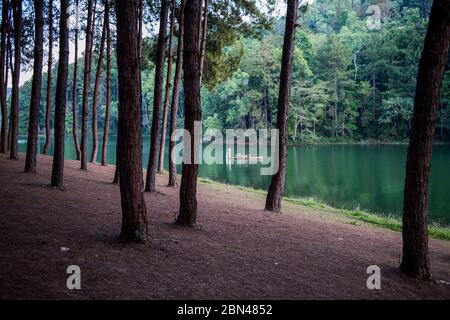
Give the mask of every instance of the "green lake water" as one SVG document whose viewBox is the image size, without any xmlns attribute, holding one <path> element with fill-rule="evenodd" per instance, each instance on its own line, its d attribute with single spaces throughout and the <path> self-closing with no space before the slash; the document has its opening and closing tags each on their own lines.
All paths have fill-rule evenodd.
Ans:
<svg viewBox="0 0 450 320">
<path fill-rule="evenodd" d="M 402 208 L 403 188 L 407 145 L 319 145 L 315 146 L 293 146 L 289 148 L 285 196 L 302 197 L 311 197 L 338 208 L 354 209 L 358 207 L 367 211 L 384 214 L 401 215 Z M 450 224 L 450 145 L 437 145 L 434 147 L 430 185 L 430 221 Z M 270 176 L 260 176 L 260 165 L 242 163 L 229 165 L 225 164 L 200 165 L 200 176 L 221 182 L 260 189 L 267 189 L 270 182 Z M 66 138 L 65 157 L 72 160 L 76 158 L 72 136 Z M 112 136 L 109 143 L 108 158 L 108 163 L 115 164 L 115 157 L 116 137 Z M 149 144 L 149 137 L 145 137 L 143 145 L 143 161 L 145 166 L 148 160 Z M 19 143 L 21 152 L 26 152 L 26 139 L 21 137 Z M 99 162 L 102 152 L 99 148 Z M 40 142 L 42 147 L 44 142 L 42 138 Z"/>
</svg>

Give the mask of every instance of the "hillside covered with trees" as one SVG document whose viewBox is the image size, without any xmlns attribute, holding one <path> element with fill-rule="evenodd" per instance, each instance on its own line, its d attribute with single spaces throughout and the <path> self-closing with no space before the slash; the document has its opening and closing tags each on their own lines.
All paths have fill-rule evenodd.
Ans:
<svg viewBox="0 0 450 320">
<path fill-rule="evenodd" d="M 405 141 L 409 137 L 418 65 L 432 0 L 418 1 L 409 0 L 381 1 L 381 30 L 369 30 L 367 23 L 368 1 L 343 1 L 317 0 L 300 14 L 300 24 L 296 33 L 290 115 L 289 120 L 289 139 L 291 143 L 317 143 L 329 141 Z M 256 27 L 222 31 L 223 35 L 219 40 L 214 36 L 209 36 L 205 62 L 205 72 L 202 90 L 202 100 L 204 127 L 221 129 L 236 128 L 260 128 L 275 126 L 278 88 L 284 29 L 284 17 L 259 22 Z M 144 39 L 143 51 L 143 106 L 146 114 L 143 118 L 144 134 L 150 134 L 154 80 L 154 59 L 157 36 L 150 36 Z M 437 139 L 448 142 L 450 123 L 450 66 L 448 65 L 443 84 L 437 130 Z M 118 97 L 117 66 L 113 55 L 111 78 L 111 133 L 117 133 Z M 20 96 L 20 134 L 26 134 L 31 81 L 23 86 Z M 98 89 L 98 131 L 103 132 L 106 96 L 106 73 L 102 72 Z M 98 59 L 98 53 L 101 41 L 101 24 L 98 22 L 94 40 L 94 64 Z M 82 82 L 78 81 L 77 111 L 81 119 L 82 92 Z M 183 123 L 183 93 L 181 89 L 178 123 Z M 66 119 L 66 130 L 71 133 L 73 115 L 68 111 Z M 42 84 L 41 107 L 45 106 L 47 83 Z M 45 108 L 41 108 L 40 129 L 44 129 Z M 91 79 L 95 78 L 96 69 L 93 65 Z M 78 79 L 82 78 L 82 69 L 78 67 Z M 72 82 L 68 81 L 68 93 L 72 90 Z M 69 68 L 69 75 L 73 74 L 73 63 Z M 52 79 L 56 82 L 56 66 Z M 68 105 L 72 104 L 71 94 L 68 98 Z M 82 57 L 77 65 L 84 65 Z M 95 84 L 92 80 L 92 92 Z"/>
</svg>

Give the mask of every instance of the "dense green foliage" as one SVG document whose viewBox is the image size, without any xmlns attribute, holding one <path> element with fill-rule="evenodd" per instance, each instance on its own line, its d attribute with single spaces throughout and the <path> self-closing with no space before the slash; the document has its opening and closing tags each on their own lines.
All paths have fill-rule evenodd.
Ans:
<svg viewBox="0 0 450 320">
<path fill-rule="evenodd" d="M 301 16 L 297 30 L 291 101 L 289 137 L 292 143 L 302 143 L 332 141 L 403 141 L 408 137 L 414 97 L 417 70 L 427 24 L 427 18 L 431 1 L 414 1 L 410 0 L 378 1 L 382 15 L 381 30 L 368 30 L 366 8 L 375 1 L 350 1 L 316 0 Z M 240 28 L 234 27 L 240 20 L 229 14 L 229 23 L 219 23 L 218 13 L 211 15 L 211 33 L 209 37 L 202 100 L 204 128 L 256 128 L 271 127 L 275 125 L 278 88 L 284 28 L 284 20 L 275 18 L 272 28 L 268 28 L 269 23 L 257 8 L 243 8 L 243 12 L 255 19 L 256 23 L 244 25 Z M 144 56 L 143 85 L 144 111 L 149 115 L 143 120 L 144 132 L 149 133 L 154 79 L 152 60 L 153 49 L 153 38 L 147 38 L 144 44 Z M 450 135 L 450 70 L 445 77 L 438 123 L 438 138 L 447 139 Z M 20 101 L 20 133 L 26 133 L 31 83 L 22 86 Z M 112 80 L 112 104 L 111 127 L 113 133 L 117 127 L 117 70 L 113 61 Z M 99 128 L 103 126 L 106 87 L 103 73 L 99 91 Z M 41 127 L 43 129 L 46 83 L 42 82 Z M 179 123 L 183 122 L 183 93 L 181 93 Z M 79 102 L 81 110 L 81 88 L 82 70 L 79 70 Z M 67 130 L 71 130 L 72 115 L 68 107 Z M 214 4 L 216 10 L 223 9 L 224 4 L 217 0 Z M 92 73 L 95 72 L 97 59 L 94 54 Z M 68 81 L 69 93 L 72 89 L 72 82 Z M 68 73 L 72 78 L 72 65 Z M 71 95 L 67 105 L 71 105 Z"/>
<path fill-rule="evenodd" d="M 290 138 L 292 142 L 306 142 L 362 140 L 402 141 L 408 137 L 414 99 L 416 76 L 426 28 L 430 1 L 392 1 L 390 7 L 382 7 L 382 24 L 380 30 L 369 30 L 367 26 L 366 6 L 358 1 L 339 1 L 319 0 L 302 15 L 297 33 L 290 115 Z M 236 45 L 244 48 L 244 54 L 239 69 L 232 79 L 219 85 L 212 91 L 203 92 L 203 103 L 206 126 L 250 128 L 272 125 L 275 118 L 277 93 L 283 31 L 283 21 L 278 21 L 272 31 L 266 33 L 262 40 L 243 39 Z M 448 134 L 450 109 L 449 91 L 450 72 L 446 72 L 446 81 L 442 90 L 441 110 L 438 128 L 439 137 L 444 138 Z"/>
</svg>

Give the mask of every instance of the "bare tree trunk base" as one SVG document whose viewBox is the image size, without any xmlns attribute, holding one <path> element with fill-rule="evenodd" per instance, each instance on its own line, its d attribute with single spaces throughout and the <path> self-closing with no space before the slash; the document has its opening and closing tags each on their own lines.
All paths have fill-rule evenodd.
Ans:
<svg viewBox="0 0 450 320">
<path fill-rule="evenodd" d="M 277 213 L 280 213 L 282 208 L 282 199 L 284 191 L 284 182 L 279 181 L 281 180 L 284 181 L 285 171 L 284 173 L 285 167 L 282 167 L 277 174 L 272 177 L 272 181 L 267 194 L 265 206 L 265 211 Z"/>
<path fill-rule="evenodd" d="M 133 230 L 123 231 L 123 229 L 119 236 L 119 240 L 123 242 L 134 243 L 132 242 L 137 243 L 145 245 L 149 245 L 150 243 L 150 239 L 144 235 L 141 231 L 137 230 Z"/>
<path fill-rule="evenodd" d="M 148 193 L 157 193 L 157 191 L 155 187 L 154 187 L 149 186 L 145 188 L 145 192 Z"/>
<path fill-rule="evenodd" d="M 264 210 L 268 212 L 278 213 L 282 213 L 281 209 L 281 205 L 272 203 L 269 204 L 267 202 Z"/>
<path fill-rule="evenodd" d="M 118 172 L 117 165 L 115 171 L 115 172 L 112 184 L 119 184 L 119 170 Z"/>
<path fill-rule="evenodd" d="M 166 34 L 168 15 L 170 4 L 170 0 L 161 0 L 160 23 L 155 64 L 155 81 L 153 107 L 153 115 L 151 131 L 149 160 L 147 168 L 147 173 L 145 191 L 152 193 L 156 191 L 155 181 L 158 164 L 158 153 L 160 141 L 159 142 L 160 129 L 162 96 L 164 75 L 164 65 L 166 54 Z"/>
<path fill-rule="evenodd" d="M 178 183 L 176 182 L 172 183 L 174 182 L 169 182 L 167 186 L 168 187 L 174 188 L 178 186 Z"/>
<path fill-rule="evenodd" d="M 56 189 L 60 191 L 65 192 L 66 190 L 64 186 L 65 185 L 55 185 L 49 184 L 48 187 L 52 189 Z"/>
<path fill-rule="evenodd" d="M 413 278 L 424 281 L 433 281 L 433 277 L 428 267 L 414 267 L 408 266 L 408 263 L 401 262 L 400 268 L 401 272 Z"/>
<path fill-rule="evenodd" d="M 179 214 L 179 215 L 176 220 L 176 225 L 195 228 L 196 226 L 196 222 L 191 220 L 189 217 L 189 214 Z"/>
</svg>

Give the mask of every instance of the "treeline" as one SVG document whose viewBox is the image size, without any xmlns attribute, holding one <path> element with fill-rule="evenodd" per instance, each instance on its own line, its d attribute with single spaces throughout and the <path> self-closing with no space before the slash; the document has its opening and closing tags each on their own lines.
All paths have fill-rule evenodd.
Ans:
<svg viewBox="0 0 450 320">
<path fill-rule="evenodd" d="M 369 4 L 376 4 L 376 1 L 340 1 L 316 0 L 300 18 L 298 31 L 296 35 L 290 115 L 289 120 L 289 137 L 291 142 L 351 141 L 358 140 L 391 141 L 403 141 L 409 138 L 418 66 L 424 40 L 431 1 L 389 1 L 390 7 L 382 7 L 383 1 L 378 1 L 382 9 L 381 30 L 368 30 L 366 10 Z M 265 32 L 262 39 L 243 38 L 231 50 L 242 50 L 243 54 L 238 70 L 231 79 L 216 86 L 214 90 L 203 90 L 203 99 L 205 123 L 206 127 L 227 128 L 256 128 L 272 126 L 276 115 L 276 107 L 283 27 L 282 21 L 276 21 L 273 30 Z M 437 137 L 442 140 L 450 138 L 450 63 L 445 74 L 439 109 Z"/>
<path fill-rule="evenodd" d="M 318 0 L 301 14 L 295 42 L 294 64 L 289 129 L 289 140 L 294 143 L 319 143 L 325 141 L 404 141 L 409 138 L 418 64 L 426 30 L 431 1 L 391 1 L 389 6 L 381 6 L 381 30 L 368 30 L 366 12 L 370 1 L 336 1 Z M 203 114 L 206 128 L 265 128 L 275 126 L 281 52 L 284 30 L 284 19 L 275 19 L 270 27 L 248 30 L 245 36 L 237 38 L 219 54 L 208 47 L 204 84 L 202 91 Z M 150 134 L 154 79 L 154 64 L 152 59 L 145 58 L 142 72 L 144 112 L 143 124 L 144 134 Z M 439 108 L 437 136 L 438 140 L 448 140 L 450 136 L 450 63 L 446 69 Z M 111 132 L 117 134 L 118 103 L 117 68 L 113 61 L 111 84 Z M 106 114 L 106 74 L 102 73 L 98 86 L 98 127 L 102 131 Z M 22 87 L 20 103 L 21 134 L 26 134 L 27 112 L 31 88 L 31 80 Z M 144 38 L 144 56 L 151 57 L 155 55 L 156 37 Z M 101 30 L 97 30 L 94 40 L 94 61 L 98 60 L 98 49 L 101 45 Z M 178 121 L 181 125 L 183 118 L 183 93 L 182 91 Z M 82 98 L 81 83 L 76 102 L 80 111 Z M 68 114 L 66 127 L 70 133 L 73 114 Z M 44 94 L 41 105 L 46 105 Z M 44 130 L 44 119 L 39 126 Z M 82 57 L 77 64 L 83 65 Z M 92 78 L 97 72 L 92 69 Z M 78 69 L 80 78 L 83 71 Z M 43 92 L 47 89 L 44 83 Z"/>
<path fill-rule="evenodd" d="M 238 42 L 241 37 L 259 37 L 262 31 L 270 28 L 273 20 L 271 14 L 275 6 L 271 0 L 259 8 L 251 1 L 237 2 L 234 9 L 230 11 L 226 0 L 208 1 L 208 36 L 205 43 L 203 82 L 205 86 L 212 86 L 229 78 L 236 72 L 241 58 L 241 54 L 230 54 L 230 48 Z M 143 22 L 152 33 L 142 39 L 142 61 L 141 65 L 143 109 L 144 115 L 142 120 L 143 134 L 150 134 L 153 116 L 153 105 L 157 49 L 158 45 L 158 31 L 151 26 L 160 18 L 161 3 L 157 2 L 144 1 Z M 104 52 L 98 82 L 94 81 L 97 75 L 98 66 L 102 45 L 102 34 L 105 0 L 93 1 L 92 35 L 90 73 L 89 92 L 93 93 L 97 83 L 96 96 L 98 131 L 103 132 L 106 116 L 106 69 Z M 111 41 L 111 75 L 110 88 L 111 92 L 110 111 L 110 134 L 117 134 L 118 124 L 118 70 L 116 60 L 117 39 L 115 34 L 116 26 L 116 17 L 113 9 L 110 15 Z M 73 133 L 73 118 L 81 119 L 82 114 L 84 81 L 76 81 L 76 88 L 70 80 L 67 85 L 68 94 L 67 103 L 71 106 L 75 100 L 76 112 L 66 114 L 66 133 Z M 24 16 L 23 23 L 26 29 L 22 36 L 26 41 L 21 50 L 26 59 L 22 61 L 22 70 L 32 69 L 33 46 L 29 39 L 33 37 L 32 15 L 33 7 L 30 0 L 24 7 Z M 178 18 L 174 20 L 171 55 L 169 47 L 169 34 L 165 38 L 166 49 L 164 62 L 162 95 L 165 99 L 165 87 L 169 60 L 172 60 L 171 85 L 174 81 L 177 58 L 176 50 L 179 42 L 179 25 Z M 20 116 L 19 132 L 22 136 L 27 134 L 28 111 L 32 85 L 31 79 L 21 87 L 19 104 Z M 72 45 L 70 50 L 74 50 L 75 38 L 85 43 L 85 34 L 80 31 L 78 38 L 74 27 L 75 4 L 79 2 L 79 26 L 83 31 L 86 27 L 87 17 L 82 13 L 87 11 L 87 1 L 72 1 L 70 38 Z M 43 81 L 41 91 L 39 132 L 44 135 L 46 111 L 50 110 L 50 127 L 53 127 L 54 101 L 47 109 L 48 81 Z M 57 60 L 51 68 L 50 96 L 54 96 L 56 88 Z M 85 52 L 77 59 L 77 80 L 84 78 Z M 181 85 L 181 91 L 178 123 L 182 124 L 184 117 L 184 93 Z M 88 129 L 92 132 L 92 108 L 88 108 Z M 73 81 L 75 64 L 71 62 L 68 71 Z M 60 12 L 54 4 L 53 21 L 57 21 Z M 44 38 L 46 47 L 48 47 L 49 31 L 47 24 Z M 44 7 L 45 19 L 49 19 L 49 6 Z M 88 104 L 92 106 L 94 98 L 93 94 L 88 97 Z M 171 13 L 168 13 L 167 22 L 170 29 Z M 57 41 L 57 34 L 53 31 L 54 47 Z M 49 49 L 45 53 L 45 60 L 49 61 Z M 47 67 L 42 78 L 48 79 Z M 178 14 L 180 9 L 178 4 L 174 17 Z M 263 8 L 267 9 L 267 13 L 261 13 Z M 80 122 L 76 130 L 81 131 Z"/>
</svg>

